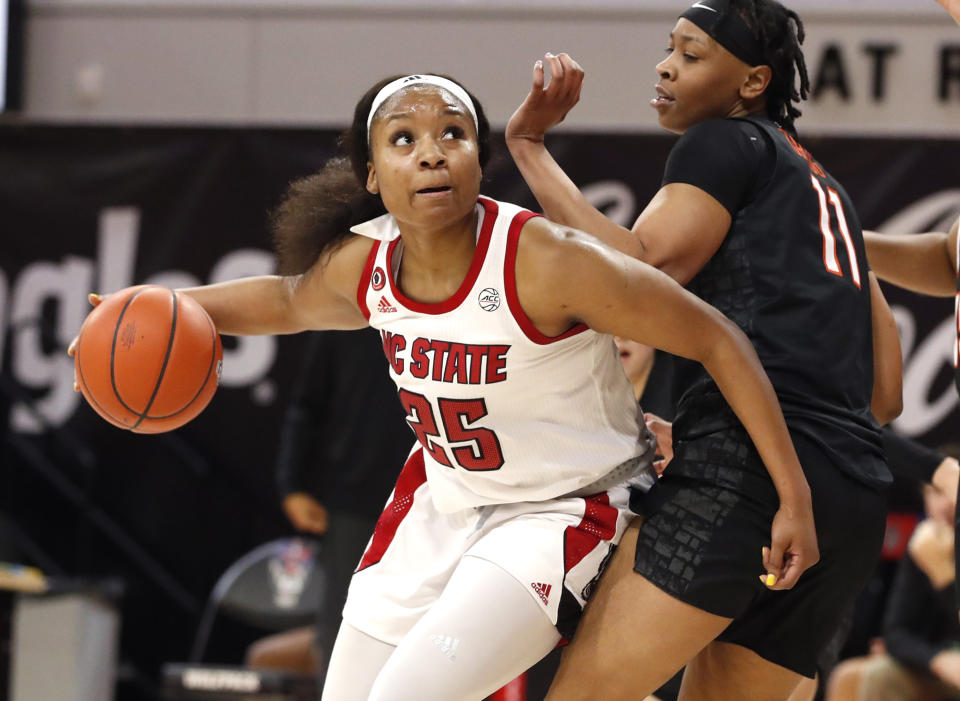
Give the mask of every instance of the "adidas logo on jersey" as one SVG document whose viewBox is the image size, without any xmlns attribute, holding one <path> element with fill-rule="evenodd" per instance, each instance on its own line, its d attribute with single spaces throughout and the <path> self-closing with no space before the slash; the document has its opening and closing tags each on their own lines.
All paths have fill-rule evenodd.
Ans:
<svg viewBox="0 0 960 701">
<path fill-rule="evenodd" d="M 531 583 L 531 586 L 543 602 L 545 606 L 548 605 L 548 601 L 552 586 L 548 584 L 540 583 Z"/>
<path fill-rule="evenodd" d="M 378 310 L 382 313 L 386 313 L 397 312 L 396 308 L 390 304 L 386 297 L 382 296 L 378 304 Z"/>
<path fill-rule="evenodd" d="M 449 659 L 454 660 L 455 658 L 455 653 L 459 645 L 460 640 L 451 636 L 435 635 L 430 636 L 430 640 L 436 644 L 440 649 Z"/>
</svg>

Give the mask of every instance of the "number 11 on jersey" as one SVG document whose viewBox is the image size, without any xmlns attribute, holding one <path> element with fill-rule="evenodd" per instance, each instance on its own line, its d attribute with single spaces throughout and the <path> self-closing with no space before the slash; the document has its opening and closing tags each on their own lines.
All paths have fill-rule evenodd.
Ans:
<svg viewBox="0 0 960 701">
<path fill-rule="evenodd" d="M 861 281 L 856 250 L 848 226 L 839 194 L 833 189 L 828 187 L 826 191 L 815 176 L 811 174 L 811 181 L 819 199 L 820 211 L 820 228 L 824 238 L 823 247 L 823 258 L 826 269 L 833 274 L 842 277 L 843 273 L 838 260 L 836 241 L 836 237 L 833 232 L 829 205 L 833 204 L 840 234 L 844 241 L 847 251 L 853 282 L 861 289 Z"/>
</svg>

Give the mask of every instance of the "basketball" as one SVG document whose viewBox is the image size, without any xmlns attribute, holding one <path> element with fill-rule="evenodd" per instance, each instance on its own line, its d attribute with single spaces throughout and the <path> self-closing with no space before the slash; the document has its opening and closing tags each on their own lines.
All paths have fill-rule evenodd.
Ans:
<svg viewBox="0 0 960 701">
<path fill-rule="evenodd" d="M 105 419 L 116 426 L 139 433 L 159 433 L 174 430 L 197 416 L 208 404 L 216 390 L 221 369 L 222 345 L 212 321 L 200 304 L 188 296 L 161 286 L 141 285 L 124 289 L 110 295 L 88 315 L 81 328 L 75 350 L 75 366 L 77 382 L 83 395 L 92 408 Z"/>
</svg>

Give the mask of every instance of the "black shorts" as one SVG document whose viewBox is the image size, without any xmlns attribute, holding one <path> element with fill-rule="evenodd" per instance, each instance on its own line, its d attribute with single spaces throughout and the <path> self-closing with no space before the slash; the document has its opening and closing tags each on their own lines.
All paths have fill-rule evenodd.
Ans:
<svg viewBox="0 0 960 701">
<path fill-rule="evenodd" d="M 746 432 L 739 427 L 676 443 L 674 459 L 656 485 L 645 495 L 636 494 L 632 506 L 645 517 L 636 547 L 635 571 L 669 594 L 709 613 L 735 619 L 717 639 L 741 645 L 770 661 L 808 677 L 815 675 L 817 658 L 868 579 L 879 558 L 885 528 L 886 494 L 856 481 L 837 468 L 811 440 L 795 433 L 791 435 L 811 490 L 821 560 L 805 572 L 792 590 L 772 592 L 762 585 L 758 576 L 764 573 L 761 548 L 770 544 L 771 522 L 780 502 L 773 484 Z"/>
</svg>

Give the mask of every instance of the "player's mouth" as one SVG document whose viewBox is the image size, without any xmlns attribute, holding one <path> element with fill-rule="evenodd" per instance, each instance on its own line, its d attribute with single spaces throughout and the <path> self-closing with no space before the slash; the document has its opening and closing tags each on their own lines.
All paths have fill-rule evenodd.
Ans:
<svg viewBox="0 0 960 701">
<path fill-rule="evenodd" d="M 428 198 L 438 198 L 443 197 L 452 192 L 452 188 L 449 186 L 438 186 L 436 187 L 432 187 L 422 188 L 416 191 L 416 194 Z"/>
<path fill-rule="evenodd" d="M 659 84 L 654 86 L 658 96 L 650 101 L 651 106 L 657 109 L 661 109 L 667 107 L 675 102 L 675 98 Z"/>
</svg>

